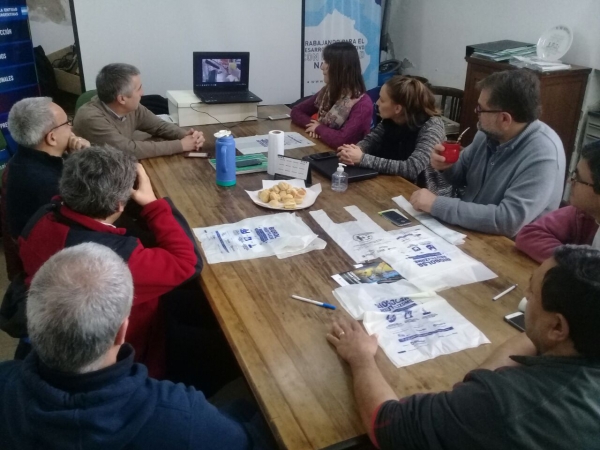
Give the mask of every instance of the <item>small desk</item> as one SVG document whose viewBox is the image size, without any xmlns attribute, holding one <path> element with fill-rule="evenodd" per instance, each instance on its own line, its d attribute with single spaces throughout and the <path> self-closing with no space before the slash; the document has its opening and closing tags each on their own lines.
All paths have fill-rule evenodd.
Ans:
<svg viewBox="0 0 600 450">
<path fill-rule="evenodd" d="M 365 433 L 354 402 L 349 369 L 324 338 L 334 317 L 349 317 L 342 308 L 332 311 L 289 299 L 293 293 L 338 305 L 331 292 L 337 285 L 329 276 L 351 268 L 352 260 L 312 219 L 307 209 L 296 213 L 321 237 L 327 241 L 326 249 L 282 260 L 272 257 L 240 262 L 205 265 L 201 275 L 201 284 L 243 371 L 281 448 L 298 449 L 321 449 L 341 442 L 348 444 Z M 493 280 L 443 291 L 441 295 L 490 339 L 492 344 L 464 351 L 400 369 L 396 369 L 380 349 L 375 358 L 386 379 L 400 397 L 420 392 L 435 392 L 449 389 L 486 358 L 494 348 L 518 332 L 503 321 L 503 316 L 516 310 L 536 263 L 515 250 L 513 242 L 508 239 L 469 231 L 463 250 L 484 263 L 499 276 Z M 216 187 L 214 171 L 206 160 L 189 159 L 176 155 L 142 161 L 158 195 L 170 197 L 193 227 L 210 226 L 273 212 L 254 205 L 244 191 L 259 189 L 266 173 L 239 176 L 237 186 L 230 188 Z M 323 191 L 311 210 L 324 209 L 335 222 L 353 220 L 342 207 L 355 204 L 387 231 L 395 227 L 377 215 L 377 211 L 397 207 L 390 198 L 402 194 L 409 196 L 417 187 L 397 176 L 382 176 L 350 184 L 346 193 L 339 194 L 330 190 L 330 181 L 313 171 L 313 182 L 322 184 Z M 264 134 L 273 129 L 304 132 L 288 120 L 241 123 L 232 129 L 236 136 Z M 206 138 L 205 148 L 211 155 L 214 151 L 214 133 L 220 126 L 209 125 L 201 128 Z M 316 146 L 285 152 L 294 157 L 329 150 L 324 144 L 318 142 Z M 288 111 L 286 107 L 259 107 L 259 117 Z M 493 296 L 516 282 L 519 287 L 496 302 L 491 301 Z"/>
</svg>

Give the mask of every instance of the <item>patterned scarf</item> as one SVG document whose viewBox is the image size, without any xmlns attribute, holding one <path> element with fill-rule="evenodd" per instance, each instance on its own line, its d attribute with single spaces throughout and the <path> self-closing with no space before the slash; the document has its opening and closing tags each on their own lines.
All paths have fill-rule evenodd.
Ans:
<svg viewBox="0 0 600 450">
<path fill-rule="evenodd" d="M 351 98 L 347 95 L 338 100 L 329 110 L 327 109 L 329 104 L 329 90 L 325 86 L 315 100 L 315 105 L 318 109 L 318 121 L 322 124 L 333 129 L 340 129 L 347 120 L 351 110 L 353 107 L 365 94 L 360 95 L 358 98 Z"/>
</svg>

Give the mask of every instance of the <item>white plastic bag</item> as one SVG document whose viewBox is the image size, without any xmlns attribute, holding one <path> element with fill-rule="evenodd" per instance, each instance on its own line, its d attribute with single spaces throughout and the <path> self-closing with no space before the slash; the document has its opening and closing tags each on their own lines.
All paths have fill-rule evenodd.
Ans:
<svg viewBox="0 0 600 450">
<path fill-rule="evenodd" d="M 393 249 L 395 244 L 395 239 L 384 230 L 358 208 L 354 205 L 343 208 L 357 220 L 338 224 L 333 222 L 323 210 L 309 212 L 313 218 L 346 253 L 357 263 L 363 262 L 377 258 L 382 253 Z"/>
<path fill-rule="evenodd" d="M 195 228 L 194 233 L 200 241 L 207 260 L 209 264 L 251 259 L 276 255 L 284 257 L 302 253 L 307 248 L 317 239 L 317 235 L 297 216 L 293 213 L 281 213 L 248 218 L 233 224 L 225 224 L 202 228 Z"/>
<path fill-rule="evenodd" d="M 465 349 L 477 347 L 482 344 L 490 343 L 486 336 L 460 314 L 444 299 L 429 301 L 423 304 L 417 304 L 398 313 L 365 312 L 363 324 L 370 335 L 377 333 L 379 345 L 396 367 L 402 367 L 431 359 L 441 355 L 454 353 Z"/>
<path fill-rule="evenodd" d="M 402 196 L 399 196 L 391 199 L 409 214 L 421 222 L 425 226 L 438 235 L 453 245 L 462 245 L 467 236 L 466 235 L 453 230 L 445 226 L 428 214 L 424 212 L 415 210 L 409 202 L 409 201 Z"/>
<path fill-rule="evenodd" d="M 436 291 L 495 278 L 497 276 L 483 264 L 463 252 L 457 247 L 451 244 L 419 225 L 395 231 L 391 233 L 396 239 L 396 246 L 394 251 L 383 253 L 379 256 L 411 283 L 423 291 Z"/>
<path fill-rule="evenodd" d="M 344 309 L 356 320 L 362 320 L 365 312 L 369 311 L 390 313 L 391 312 L 399 312 L 416 305 L 422 303 L 435 299 L 441 299 L 433 292 L 422 292 L 412 284 L 405 280 L 400 280 L 396 282 L 388 284 L 358 284 L 345 286 L 335 289 L 333 292 L 334 297 L 338 300 Z"/>
</svg>

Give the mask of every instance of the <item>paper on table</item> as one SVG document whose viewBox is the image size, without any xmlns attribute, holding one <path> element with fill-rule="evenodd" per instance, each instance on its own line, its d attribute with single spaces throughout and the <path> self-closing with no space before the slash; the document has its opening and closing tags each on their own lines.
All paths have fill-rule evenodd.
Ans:
<svg viewBox="0 0 600 450">
<path fill-rule="evenodd" d="M 416 304 L 398 313 L 376 312 L 368 311 L 364 313 L 363 324 L 370 335 L 377 333 L 379 345 L 396 367 L 402 367 L 432 359 L 438 356 L 457 352 L 465 349 L 477 347 L 482 344 L 490 343 L 486 336 L 458 312 L 444 299 L 426 301 L 422 304 Z"/>
<path fill-rule="evenodd" d="M 224 224 L 203 228 L 195 228 L 193 231 L 201 243 L 204 253 L 209 264 L 252 259 L 276 255 L 289 256 L 293 253 L 299 254 L 313 243 L 317 239 L 317 235 L 297 216 L 293 213 L 280 213 L 248 218 L 234 224 Z"/>
<path fill-rule="evenodd" d="M 235 138 L 235 143 L 237 150 L 239 150 L 241 154 L 246 155 L 267 152 L 268 148 L 268 134 L 260 135 L 245 137 Z M 288 150 L 315 145 L 313 142 L 296 132 L 285 132 L 284 139 L 284 150 Z"/>
<path fill-rule="evenodd" d="M 466 237 L 466 235 L 450 229 L 445 226 L 428 214 L 424 212 L 415 210 L 409 202 L 402 196 L 398 196 L 391 199 L 409 214 L 420 221 L 425 226 L 444 239 L 454 245 L 459 245 L 463 244 Z"/>
<path fill-rule="evenodd" d="M 283 180 L 287 183 L 296 188 L 305 188 L 306 190 L 306 196 L 302 203 L 298 205 L 295 209 L 303 209 L 312 206 L 315 202 L 318 196 L 322 191 L 321 185 L 319 184 L 312 185 L 310 188 L 306 188 L 305 183 L 304 180 L 292 179 L 294 180 Z M 276 207 L 272 206 L 267 203 L 261 201 L 258 196 L 259 190 L 255 191 L 246 191 L 254 203 L 260 206 L 271 209 L 289 211 L 289 209 L 285 209 L 283 205 Z M 263 180 L 263 189 L 268 189 L 280 183 L 282 180 Z"/>
</svg>

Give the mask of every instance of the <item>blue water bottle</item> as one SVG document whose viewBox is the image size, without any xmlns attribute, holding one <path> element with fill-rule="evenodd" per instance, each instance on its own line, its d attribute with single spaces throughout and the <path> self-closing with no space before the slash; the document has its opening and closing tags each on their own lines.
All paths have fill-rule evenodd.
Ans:
<svg viewBox="0 0 600 450">
<path fill-rule="evenodd" d="M 234 139 L 231 135 L 231 131 L 227 130 L 222 130 L 214 134 L 216 138 L 216 183 L 220 186 L 234 186 L 236 183 L 236 163 L 235 152 L 236 152 Z"/>
</svg>

